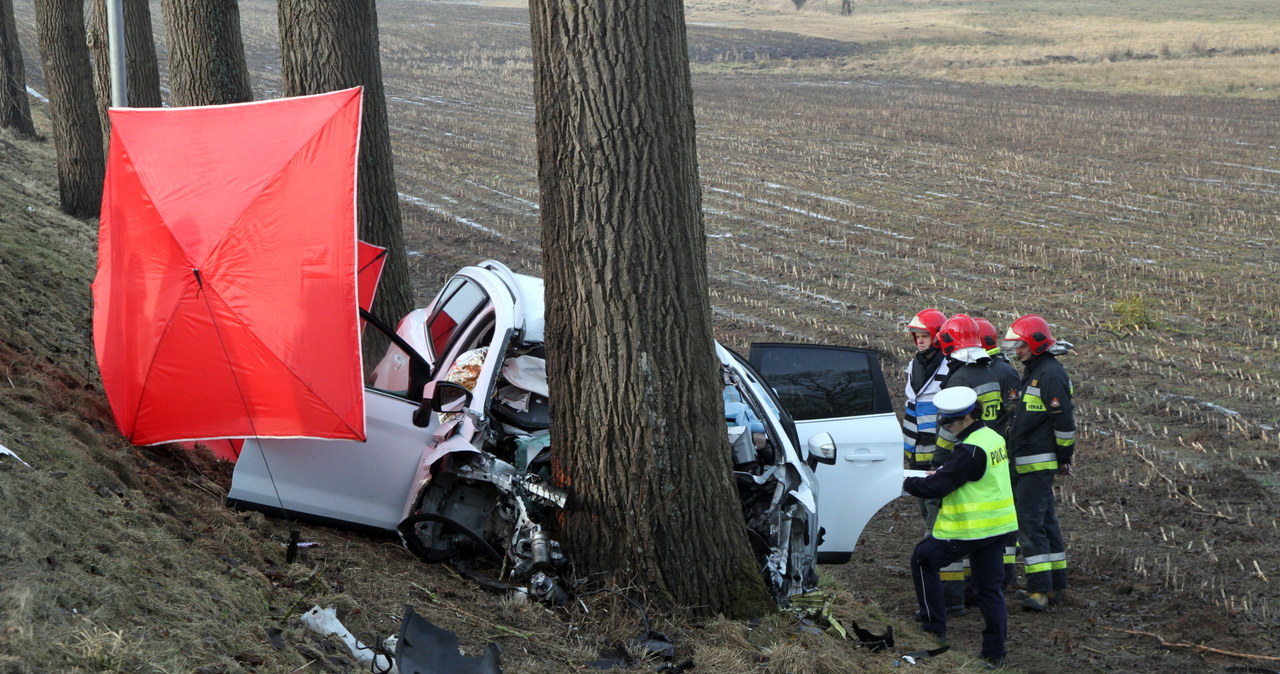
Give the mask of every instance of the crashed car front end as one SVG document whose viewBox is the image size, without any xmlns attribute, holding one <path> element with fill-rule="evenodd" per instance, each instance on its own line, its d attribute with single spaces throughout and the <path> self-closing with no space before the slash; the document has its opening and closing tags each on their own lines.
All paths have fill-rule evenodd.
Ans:
<svg viewBox="0 0 1280 674">
<path fill-rule="evenodd" d="M 513 273 L 500 263 L 489 261 L 459 271 L 428 306 L 410 313 L 394 331 L 383 329 L 392 343 L 382 360 L 371 364 L 365 395 L 369 414 L 369 439 L 363 443 L 285 439 L 247 441 L 227 500 L 238 505 L 398 534 L 410 550 L 430 561 L 490 560 L 500 571 L 492 587 L 523 591 L 551 603 L 567 599 L 568 560 L 548 531 L 566 497 L 551 484 L 549 391 L 544 370 L 542 280 Z M 779 604 L 816 586 L 815 560 L 819 537 L 816 502 L 817 482 L 811 467 L 800 454 L 793 427 L 774 394 L 745 360 L 716 344 L 722 379 L 725 430 L 747 534 L 764 580 Z"/>
</svg>

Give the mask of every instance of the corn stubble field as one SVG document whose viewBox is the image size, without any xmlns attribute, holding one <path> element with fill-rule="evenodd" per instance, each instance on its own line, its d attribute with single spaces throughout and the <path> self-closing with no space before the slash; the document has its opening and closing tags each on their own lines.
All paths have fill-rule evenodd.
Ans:
<svg viewBox="0 0 1280 674">
<path fill-rule="evenodd" d="M 1280 552 L 1277 548 L 1280 344 L 1280 254 L 1280 119 L 1275 112 L 1280 68 L 1280 31 L 1262 3 L 1239 3 L 1238 16 L 1219 20 L 1205 3 L 1163 3 L 1164 21 L 1142 28 L 1145 2 L 1116 2 L 1072 16 L 1051 2 L 859 2 L 852 18 L 811 0 L 801 13 L 790 3 L 689 2 L 688 13 L 711 286 L 718 339 L 741 350 L 754 340 L 789 340 L 871 347 L 883 353 L 894 389 L 907 354 L 904 320 L 926 306 L 987 317 L 1000 328 L 1022 313 L 1041 312 L 1076 351 L 1062 359 L 1075 381 L 1079 427 L 1075 478 L 1059 480 L 1059 501 L 1076 588 L 1066 604 L 1036 617 L 1010 609 L 1010 666 L 1020 671 L 1222 669 L 1234 664 L 1280 666 Z M 419 300 L 425 302 L 455 268 L 489 257 L 536 275 L 540 261 L 528 14 L 519 6 L 380 1 L 383 67 L 404 223 Z M 824 568 L 825 584 L 840 594 L 835 614 L 873 628 L 895 624 L 903 650 L 930 646 L 909 624 L 914 605 L 906 559 L 921 531 L 912 505 L 902 499 L 873 520 L 850 565 Z M 815 644 L 811 635 L 762 644 L 734 626 L 714 624 L 690 636 L 707 671 L 847 671 L 848 664 L 888 670 L 893 659 Z M 504 641 L 508 671 L 559 671 L 577 660 L 568 648 L 530 645 L 530 627 L 523 643 L 457 607 L 443 621 L 476 650 L 488 639 Z M 274 3 L 241 0 L 245 37 L 259 99 L 279 95 Z M 377 581 L 350 579 L 347 602 L 394 612 L 406 579 L 429 573 L 409 559 L 377 591 L 355 592 Z M 920 672 L 974 667 L 981 619 L 971 613 L 952 627 L 957 653 L 921 664 Z M 707 642 L 734 643 L 742 653 L 712 655 Z M 1202 90 L 1205 69 L 1228 74 L 1208 77 L 1221 91 Z M 527 610 L 504 604 L 487 610 L 506 616 Z M 1023 80 L 1077 88 L 1015 87 Z M 1153 95 L 1151 91 L 1190 91 L 1201 95 Z"/>
</svg>

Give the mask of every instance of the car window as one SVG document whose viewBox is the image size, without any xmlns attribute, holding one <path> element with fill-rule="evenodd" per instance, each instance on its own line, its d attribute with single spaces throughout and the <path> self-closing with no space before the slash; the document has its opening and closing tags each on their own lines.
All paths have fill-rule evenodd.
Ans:
<svg viewBox="0 0 1280 674">
<path fill-rule="evenodd" d="M 471 318 L 488 303 L 488 296 L 480 286 L 463 278 L 454 278 L 442 294 L 443 300 L 432 317 L 427 320 L 426 327 L 429 347 L 431 351 L 430 358 L 433 362 L 438 362 L 441 355 L 446 353 L 461 327 L 465 327 Z"/>
<path fill-rule="evenodd" d="M 865 353 L 853 350 L 786 348 L 763 350 L 753 356 L 759 358 L 758 369 L 766 374 L 768 381 L 791 416 L 798 421 L 856 416 L 875 413 L 875 393 L 876 389 L 871 360 Z"/>
<path fill-rule="evenodd" d="M 749 399 L 753 406 L 766 405 L 781 422 L 785 432 L 793 447 L 799 445 L 793 418 L 773 390 L 750 363 L 738 353 L 730 349 L 726 349 L 730 356 L 740 365 L 738 374 L 744 380 L 743 385 L 749 384 L 748 391 L 744 392 L 744 398 Z M 768 431 L 771 435 L 777 430 L 769 427 Z M 774 443 L 778 441 L 777 437 L 773 439 Z"/>
</svg>

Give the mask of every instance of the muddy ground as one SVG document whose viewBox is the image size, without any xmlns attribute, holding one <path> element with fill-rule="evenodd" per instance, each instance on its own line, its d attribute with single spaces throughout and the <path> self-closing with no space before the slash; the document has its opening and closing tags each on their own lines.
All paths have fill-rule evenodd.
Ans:
<svg viewBox="0 0 1280 674">
<path fill-rule="evenodd" d="M 1039 616 L 1011 610 L 1009 668 L 1016 671 L 1280 671 L 1276 456 L 1278 429 L 1276 195 L 1280 193 L 1275 102 L 1077 93 L 823 73 L 823 59 L 847 57 L 849 45 L 701 25 L 690 28 L 717 337 L 732 345 L 779 338 L 874 347 L 884 355 L 894 387 L 907 346 L 901 323 L 924 305 L 985 315 L 999 326 L 1026 311 L 1041 311 L 1078 350 L 1063 359 L 1076 381 L 1080 420 L 1076 477 L 1059 481 L 1059 511 L 1068 540 L 1073 587 L 1065 604 Z M 506 672 L 575 671 L 639 631 L 636 611 L 607 592 L 575 608 L 553 610 L 488 595 L 447 567 L 424 565 L 392 542 L 304 526 L 303 539 L 320 544 L 285 564 L 286 524 L 222 508 L 229 468 L 181 450 L 130 448 L 116 435 L 97 380 L 90 344 L 89 294 L 96 226 L 57 213 L 52 144 L 0 137 L 0 440 L 31 465 L 0 459 L 0 672 L 103 671 L 223 672 L 359 671 L 339 646 L 303 631 L 296 616 L 314 604 L 335 604 L 352 631 L 392 633 L 405 603 L 459 635 L 469 653 L 499 641 Z M 527 15 L 520 10 L 457 4 L 383 2 L 378 4 L 398 175 L 418 299 L 425 302 L 452 269 L 490 256 L 535 274 L 539 265 Z M 980 618 L 972 612 L 953 624 L 954 652 L 910 667 L 896 657 L 799 631 L 784 617 L 756 625 L 649 615 L 704 672 L 975 671 Z M 912 504 L 899 500 L 873 520 L 850 565 L 824 568 L 824 586 L 837 594 L 836 616 L 874 630 L 893 625 L 900 653 L 930 645 L 915 628 L 906 557 L 920 533 Z M 241 2 L 258 98 L 275 95 L 274 19 L 270 2 Z M 31 86 L 42 87 L 33 47 L 27 47 Z"/>
</svg>

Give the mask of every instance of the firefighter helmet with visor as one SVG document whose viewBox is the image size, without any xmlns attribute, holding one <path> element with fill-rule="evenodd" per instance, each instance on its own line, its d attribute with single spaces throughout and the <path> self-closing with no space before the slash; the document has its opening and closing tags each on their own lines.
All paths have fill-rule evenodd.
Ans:
<svg viewBox="0 0 1280 674">
<path fill-rule="evenodd" d="M 1056 342 L 1052 334 L 1048 322 L 1039 315 L 1029 314 L 1016 319 L 1010 326 L 1004 338 L 1003 348 L 1015 348 L 1018 342 L 1025 342 L 1033 355 L 1038 355 L 1043 353 Z"/>
</svg>

